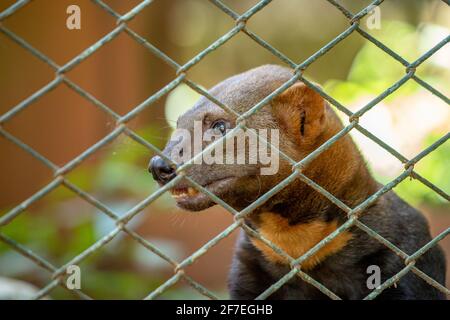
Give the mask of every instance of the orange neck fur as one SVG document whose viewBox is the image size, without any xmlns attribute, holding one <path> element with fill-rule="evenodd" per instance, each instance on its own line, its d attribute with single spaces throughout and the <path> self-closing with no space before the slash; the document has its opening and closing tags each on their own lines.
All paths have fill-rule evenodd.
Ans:
<svg viewBox="0 0 450 320">
<path fill-rule="evenodd" d="M 301 256 L 338 227 L 336 221 L 328 222 L 317 220 L 308 223 L 293 225 L 289 225 L 288 220 L 279 215 L 269 212 L 265 212 L 260 215 L 261 220 L 258 230 L 262 236 L 271 241 L 293 258 L 295 259 Z M 343 232 L 301 264 L 302 270 L 307 270 L 313 268 L 328 256 L 337 252 L 343 248 L 351 238 L 350 232 Z M 261 251 L 265 258 L 274 263 L 287 264 L 288 262 L 260 240 L 254 238 L 250 239 L 257 249 Z"/>
</svg>

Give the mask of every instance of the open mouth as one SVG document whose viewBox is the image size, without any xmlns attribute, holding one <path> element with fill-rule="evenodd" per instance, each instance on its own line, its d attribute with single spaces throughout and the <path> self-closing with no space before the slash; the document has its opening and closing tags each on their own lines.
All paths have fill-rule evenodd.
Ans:
<svg viewBox="0 0 450 320">
<path fill-rule="evenodd" d="M 171 193 L 174 198 L 192 197 L 198 194 L 199 192 L 198 190 L 192 187 L 189 187 L 185 188 L 174 188 L 170 190 Z"/>
<path fill-rule="evenodd" d="M 176 200 L 192 199 L 199 195 L 203 195 L 203 193 L 202 193 L 193 187 L 175 187 L 170 190 L 172 197 Z M 214 193 L 214 189 L 215 189 L 220 186 L 232 179 L 234 178 L 232 177 L 229 177 L 221 179 L 209 183 L 202 186 L 205 188 Z"/>
</svg>

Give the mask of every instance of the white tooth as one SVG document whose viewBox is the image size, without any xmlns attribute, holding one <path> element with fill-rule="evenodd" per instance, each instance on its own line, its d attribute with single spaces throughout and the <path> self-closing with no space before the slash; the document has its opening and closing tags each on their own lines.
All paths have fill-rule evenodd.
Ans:
<svg viewBox="0 0 450 320">
<path fill-rule="evenodd" d="M 175 197 L 180 197 L 181 196 L 181 192 L 177 190 L 173 190 L 175 191 L 172 191 L 172 196 Z"/>
</svg>

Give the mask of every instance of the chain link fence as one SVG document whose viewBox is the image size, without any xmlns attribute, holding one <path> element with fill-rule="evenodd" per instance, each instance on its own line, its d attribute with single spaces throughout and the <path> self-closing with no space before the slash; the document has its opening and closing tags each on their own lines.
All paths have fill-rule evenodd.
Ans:
<svg viewBox="0 0 450 320">
<path fill-rule="evenodd" d="M 166 290 L 180 281 L 184 281 L 207 298 L 218 299 L 216 295 L 187 275 L 184 270 L 232 232 L 240 228 L 250 236 L 259 239 L 290 263 L 290 271 L 259 295 L 257 299 L 267 298 L 294 277 L 299 277 L 332 299 L 341 298 L 302 270 L 302 263 L 343 232 L 351 227 L 357 227 L 386 246 L 405 262 L 404 268 L 371 292 L 365 299 L 373 299 L 409 272 L 414 273 L 432 286 L 448 295 L 450 291 L 415 266 L 416 260 L 450 233 L 449 227 L 412 255 L 407 254 L 357 219 L 360 214 L 380 197 L 408 177 L 419 181 L 448 201 L 449 195 L 414 170 L 414 165 L 449 139 L 449 132 L 411 159 L 405 157 L 393 148 L 359 125 L 359 119 L 367 112 L 409 80 L 414 81 L 449 105 L 450 99 L 418 76 L 415 71 L 421 64 L 450 41 L 448 36 L 416 60 L 411 62 L 406 60 L 361 28 L 360 21 L 384 0 L 376 0 L 355 15 L 335 0 L 326 0 L 348 19 L 349 27 L 302 63 L 295 63 L 248 28 L 246 22 L 269 4 L 272 0 L 262 0 L 240 16 L 219 0 L 209 0 L 216 6 L 235 21 L 235 26 L 225 34 L 185 64 L 180 65 L 130 28 L 127 23 L 154 1 L 145 0 L 124 15 L 119 14 L 101 0 L 91 1 L 117 19 L 117 26 L 105 36 L 64 65 L 59 65 L 12 31 L 3 26 L 1 22 L 28 4 L 31 0 L 19 0 L 0 14 L 0 30 L 6 36 L 54 69 L 55 79 L 0 116 L 0 135 L 24 150 L 53 171 L 54 179 L 32 196 L 0 217 L 0 240 L 50 273 L 53 280 L 37 292 L 35 299 L 43 298 L 59 285 L 64 288 L 67 266 L 78 264 L 104 246 L 122 232 L 127 234 L 141 245 L 173 266 L 174 274 L 159 287 L 147 295 L 145 299 L 155 299 Z M 291 163 L 294 169 L 291 175 L 239 213 L 219 198 L 182 173 L 202 154 L 199 154 L 178 168 L 176 178 L 147 197 L 121 217 L 91 195 L 68 181 L 65 176 L 102 147 L 110 143 L 120 136 L 125 135 L 152 151 L 164 157 L 160 150 L 127 127 L 127 123 L 180 84 L 185 84 L 217 105 L 238 117 L 237 125 L 228 135 L 245 128 L 245 120 L 293 84 L 300 80 L 317 92 L 332 105 L 349 117 L 349 124 L 301 161 L 296 162 L 281 151 L 280 155 Z M 92 103 L 115 121 L 116 126 L 113 131 L 63 166 L 58 166 L 4 129 L 3 125 L 29 106 L 64 82 L 75 92 Z M 115 228 L 80 254 L 61 266 L 56 266 L 1 232 L 1 228 L 7 225 L 23 212 L 32 204 L 59 186 L 63 186 L 114 220 Z M 106 44 L 123 32 L 177 71 L 177 77 L 122 117 L 68 78 L 66 74 Z M 189 69 L 203 60 L 208 54 L 217 49 L 241 32 L 295 70 L 292 78 L 243 114 L 237 114 L 187 77 Z M 234 216 L 233 223 L 183 261 L 175 261 L 151 243 L 129 228 L 128 222 L 165 192 L 175 186 L 184 176 L 194 188 L 208 196 Z M 322 194 L 347 214 L 347 221 L 300 257 L 295 260 L 245 223 L 244 217 L 295 179 L 299 179 Z M 356 112 L 351 111 L 304 77 L 304 71 L 320 57 L 328 53 L 336 45 L 355 32 L 375 45 L 405 67 L 405 75 L 393 85 Z M 325 150 L 352 130 L 357 130 L 391 154 L 404 164 L 404 171 L 356 207 L 351 208 L 302 173 L 303 168 Z M 73 290 L 81 299 L 91 298 L 80 290 Z M 216 141 L 202 152 L 208 152 L 220 141 Z"/>
</svg>

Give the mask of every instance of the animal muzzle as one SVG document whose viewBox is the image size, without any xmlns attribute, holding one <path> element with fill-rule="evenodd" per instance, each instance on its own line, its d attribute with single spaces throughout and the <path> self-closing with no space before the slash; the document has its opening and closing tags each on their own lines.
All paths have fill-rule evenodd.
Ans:
<svg viewBox="0 0 450 320">
<path fill-rule="evenodd" d="M 162 184 L 166 184 L 167 183 L 171 180 L 176 177 L 176 171 L 175 167 L 167 163 L 163 158 L 159 156 L 154 156 L 150 161 L 149 166 L 149 170 L 151 173 L 154 179 L 155 180 Z"/>
</svg>

